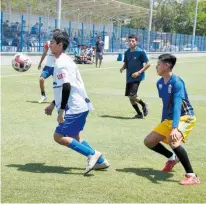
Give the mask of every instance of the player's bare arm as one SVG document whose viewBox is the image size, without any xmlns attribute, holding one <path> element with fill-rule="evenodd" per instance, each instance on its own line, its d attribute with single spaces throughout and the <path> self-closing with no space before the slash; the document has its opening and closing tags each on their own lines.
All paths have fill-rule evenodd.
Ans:
<svg viewBox="0 0 206 204">
<path fill-rule="evenodd" d="M 125 62 L 120 70 L 120 74 L 121 73 L 126 69 L 126 64 Z"/>
<path fill-rule="evenodd" d="M 53 111 L 55 107 L 55 102 L 53 101 L 50 105 L 45 108 L 45 113 L 46 115 L 50 115 L 51 116 Z"/>
<path fill-rule="evenodd" d="M 45 48 L 40 61 L 38 67 L 39 71 L 41 69 L 41 65 L 47 54 L 48 50 L 46 49 Z"/>
</svg>

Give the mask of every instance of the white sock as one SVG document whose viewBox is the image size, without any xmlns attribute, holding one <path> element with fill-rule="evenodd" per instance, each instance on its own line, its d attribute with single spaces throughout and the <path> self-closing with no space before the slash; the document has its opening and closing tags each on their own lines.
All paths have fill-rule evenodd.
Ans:
<svg viewBox="0 0 206 204">
<path fill-rule="evenodd" d="M 176 160 L 176 155 L 174 154 L 167 160 L 171 161 L 172 160 Z"/>
<path fill-rule="evenodd" d="M 186 175 L 191 176 L 196 176 L 196 174 L 194 173 L 186 173 Z"/>
</svg>

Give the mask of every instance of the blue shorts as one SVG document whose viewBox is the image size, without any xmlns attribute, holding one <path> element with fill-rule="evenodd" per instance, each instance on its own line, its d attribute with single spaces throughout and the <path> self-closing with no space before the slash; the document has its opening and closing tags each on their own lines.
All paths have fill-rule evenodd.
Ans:
<svg viewBox="0 0 206 204">
<path fill-rule="evenodd" d="M 50 76 L 53 75 L 54 67 L 45 66 L 42 71 L 41 75 L 39 76 L 41 77 L 45 79 L 46 79 Z"/>
<path fill-rule="evenodd" d="M 83 130 L 85 125 L 87 116 L 89 111 L 87 111 L 82 113 L 76 114 L 66 114 L 64 119 L 66 120 L 64 122 L 59 124 L 56 128 L 55 132 L 62 135 L 71 137 L 75 137 L 78 136 L 79 132 Z"/>
</svg>

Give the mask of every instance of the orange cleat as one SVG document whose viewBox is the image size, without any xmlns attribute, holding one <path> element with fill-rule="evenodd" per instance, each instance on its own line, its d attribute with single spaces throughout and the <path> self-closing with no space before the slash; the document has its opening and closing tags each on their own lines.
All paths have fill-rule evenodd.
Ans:
<svg viewBox="0 0 206 204">
<path fill-rule="evenodd" d="M 162 171 L 167 172 L 171 171 L 175 165 L 180 161 L 176 160 L 168 160 L 165 165 L 165 166 L 162 170 Z"/>
<path fill-rule="evenodd" d="M 195 175 L 188 175 L 186 174 L 184 179 L 181 181 L 180 182 L 181 185 L 191 185 L 200 184 L 200 178 Z"/>
</svg>

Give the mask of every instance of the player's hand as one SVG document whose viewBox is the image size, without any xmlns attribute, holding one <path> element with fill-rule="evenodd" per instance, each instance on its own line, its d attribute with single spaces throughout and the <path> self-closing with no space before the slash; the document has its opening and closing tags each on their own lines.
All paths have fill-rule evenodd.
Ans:
<svg viewBox="0 0 206 204">
<path fill-rule="evenodd" d="M 120 72 L 121 74 L 124 70 L 123 66 L 120 70 Z"/>
<path fill-rule="evenodd" d="M 61 108 L 57 119 L 58 123 L 63 123 L 64 122 L 65 110 L 62 109 Z"/>
<path fill-rule="evenodd" d="M 172 142 L 177 142 L 179 140 L 178 135 L 179 132 L 177 128 L 174 128 L 174 130 L 173 128 L 170 134 L 170 135 Z"/>
<path fill-rule="evenodd" d="M 136 77 L 140 76 L 140 73 L 138 72 L 133 73 L 131 76 L 134 78 L 138 78 Z"/>
<path fill-rule="evenodd" d="M 42 69 L 41 68 L 41 64 L 38 65 L 38 70 Z"/>
<path fill-rule="evenodd" d="M 53 110 L 55 106 L 52 102 L 50 105 L 45 108 L 45 114 L 48 115 L 52 115 Z"/>
</svg>

